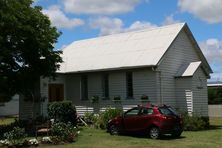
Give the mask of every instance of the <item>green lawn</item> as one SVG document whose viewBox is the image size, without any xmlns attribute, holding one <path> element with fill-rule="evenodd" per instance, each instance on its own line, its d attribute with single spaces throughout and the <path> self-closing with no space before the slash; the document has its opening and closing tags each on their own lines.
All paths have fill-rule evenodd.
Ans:
<svg viewBox="0 0 222 148">
<path fill-rule="evenodd" d="M 0 117 L 0 125 L 6 125 L 11 123 L 15 121 L 16 117 L 14 116 L 10 116 L 6 117 Z"/>
<path fill-rule="evenodd" d="M 163 147 L 170 148 L 188 148 L 186 147 L 193 148 L 217 148 L 222 147 L 222 118 L 214 118 L 210 120 L 212 126 L 211 130 L 195 132 L 183 132 L 181 138 L 177 139 L 166 138 L 159 140 L 153 140 L 145 137 L 141 138 L 142 137 L 120 136 L 112 136 L 104 131 L 102 130 L 98 130 L 90 128 L 84 128 L 81 132 L 77 142 L 67 145 L 60 145 L 55 147 L 60 148 L 64 148 L 62 147 L 69 148 L 75 147 L 86 148 L 120 148 L 135 148 L 150 147 L 165 148 Z"/>
<path fill-rule="evenodd" d="M 154 140 L 144 137 L 121 136 L 112 136 L 108 133 L 107 133 L 103 130 L 99 130 L 91 128 L 84 128 L 82 129 L 77 142 L 71 144 L 61 145 L 43 146 L 45 147 L 68 148 L 78 147 L 76 148 L 140 148 L 144 147 L 165 148 L 213 148 L 221 148 L 222 146 L 222 118 L 211 118 L 210 122 L 211 124 L 211 128 L 210 130 L 194 132 L 183 132 L 181 138 L 177 139 L 167 138 L 167 137 L 160 140 Z M 5 124 L 7 124 L 14 121 L 14 118 L 7 118 L 3 119 L 4 118 L 0 119 L 0 125 Z"/>
</svg>

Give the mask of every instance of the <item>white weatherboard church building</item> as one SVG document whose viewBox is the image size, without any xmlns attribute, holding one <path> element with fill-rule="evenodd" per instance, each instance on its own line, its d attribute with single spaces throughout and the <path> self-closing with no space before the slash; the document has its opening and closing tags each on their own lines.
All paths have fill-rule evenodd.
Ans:
<svg viewBox="0 0 222 148">
<path fill-rule="evenodd" d="M 63 100 L 70 100 L 78 107 L 92 108 L 96 105 L 90 102 L 92 96 L 99 96 L 100 99 L 98 105 L 100 110 L 109 107 L 121 106 L 125 109 L 130 106 L 141 104 L 141 96 L 145 94 L 153 104 L 166 104 L 178 109 L 198 113 L 204 116 L 208 116 L 208 106 L 207 81 L 210 77 L 212 70 L 188 27 L 184 22 L 172 25 L 155 28 L 100 37 L 74 42 L 65 48 L 62 55 L 64 63 L 62 63 L 56 80 L 41 79 L 40 90 L 42 96 L 47 98 L 45 102 L 41 105 L 36 103 L 35 108 L 37 114 L 41 112 L 46 115 L 48 102 Z M 20 118 L 26 118 L 31 115 L 30 111 L 32 108 L 29 102 L 20 101 Z M 121 96 L 121 103 L 115 103 L 112 99 L 116 96 Z"/>
</svg>

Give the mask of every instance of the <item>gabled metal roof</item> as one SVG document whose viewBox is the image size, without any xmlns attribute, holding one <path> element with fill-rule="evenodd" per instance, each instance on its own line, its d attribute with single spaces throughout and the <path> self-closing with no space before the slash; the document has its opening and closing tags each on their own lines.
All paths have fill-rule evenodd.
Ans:
<svg viewBox="0 0 222 148">
<path fill-rule="evenodd" d="M 185 25 L 187 24 L 183 23 L 176 24 L 150 29 L 141 30 L 132 32 L 123 33 L 112 35 L 77 41 L 74 42 L 65 48 L 62 55 L 64 63 L 62 63 L 59 71 L 57 72 L 64 73 L 82 72 L 91 71 L 101 71 L 115 69 L 126 69 L 130 68 L 156 66 L 164 54 L 177 36 L 182 29 Z"/>
<path fill-rule="evenodd" d="M 106 36 L 84 40 L 74 42 L 65 48 L 62 55 L 64 63 L 62 63 L 59 72 L 65 73 L 74 72 L 94 71 L 101 70 L 116 69 L 137 67 L 150 66 L 155 66 L 166 51 L 174 39 L 183 27 L 186 24 L 182 23 L 161 27 L 156 28 L 118 34 Z"/>
</svg>

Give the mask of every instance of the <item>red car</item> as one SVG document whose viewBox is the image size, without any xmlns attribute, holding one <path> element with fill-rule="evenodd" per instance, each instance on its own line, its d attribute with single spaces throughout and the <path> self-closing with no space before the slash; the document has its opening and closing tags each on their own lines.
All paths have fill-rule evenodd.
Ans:
<svg viewBox="0 0 222 148">
<path fill-rule="evenodd" d="M 157 106 L 149 105 L 147 106 L 141 106 L 135 107 L 125 112 L 122 116 L 118 116 L 111 120 L 109 122 L 107 126 L 107 131 L 111 134 L 118 134 L 124 132 L 137 132 L 139 131 L 148 133 L 149 135 L 152 139 L 156 139 L 160 137 L 161 135 L 166 134 L 170 134 L 175 137 L 179 137 L 181 134 L 183 130 L 182 122 L 182 118 L 169 106 L 164 105 L 162 106 Z"/>
</svg>

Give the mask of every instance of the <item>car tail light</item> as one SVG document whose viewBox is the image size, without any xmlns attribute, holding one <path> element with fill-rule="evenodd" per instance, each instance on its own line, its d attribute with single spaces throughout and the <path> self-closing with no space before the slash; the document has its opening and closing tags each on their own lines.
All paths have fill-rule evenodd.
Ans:
<svg viewBox="0 0 222 148">
<path fill-rule="evenodd" d="M 167 117 L 166 116 L 162 116 L 163 119 L 167 119 Z"/>
</svg>

